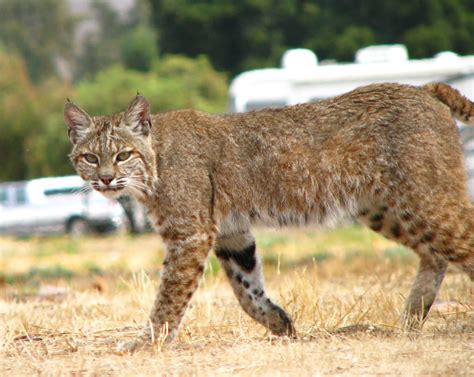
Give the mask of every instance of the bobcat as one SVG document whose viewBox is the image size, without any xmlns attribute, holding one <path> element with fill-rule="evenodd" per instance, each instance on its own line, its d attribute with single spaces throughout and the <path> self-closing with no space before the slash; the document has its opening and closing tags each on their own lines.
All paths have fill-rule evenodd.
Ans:
<svg viewBox="0 0 474 377">
<path fill-rule="evenodd" d="M 406 304 L 404 319 L 408 328 L 421 325 L 428 313 L 438 291 L 449 261 L 457 264 L 474 280 L 474 208 L 466 193 L 466 174 L 456 125 L 453 116 L 469 124 L 474 124 L 474 104 L 448 85 L 435 83 L 419 87 L 387 83 L 370 85 L 322 102 L 249 112 L 244 114 L 213 115 L 191 110 L 176 111 L 151 115 L 149 102 L 138 94 L 125 112 L 109 116 L 90 116 L 71 102 L 65 104 L 64 116 L 73 146 L 70 158 L 77 172 L 96 190 L 108 197 L 132 195 L 146 206 L 154 226 L 161 235 L 167 247 L 160 287 L 150 317 L 152 326 L 142 334 L 136 342 L 120 344 L 120 350 L 130 350 L 152 338 L 152 334 L 167 326 L 169 339 L 173 339 L 188 304 L 199 283 L 210 249 L 214 250 L 244 311 L 275 334 L 294 336 L 295 330 L 291 320 L 284 310 L 269 298 L 264 288 L 261 263 L 257 257 L 255 241 L 250 231 L 251 224 L 262 223 L 282 226 L 316 223 L 334 219 L 343 212 L 353 215 L 373 230 L 414 250 L 420 257 L 419 270 Z"/>
</svg>

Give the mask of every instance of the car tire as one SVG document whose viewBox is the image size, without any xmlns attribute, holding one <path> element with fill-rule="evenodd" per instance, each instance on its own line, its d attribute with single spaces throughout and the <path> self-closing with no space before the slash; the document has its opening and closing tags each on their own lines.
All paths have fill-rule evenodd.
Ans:
<svg viewBox="0 0 474 377">
<path fill-rule="evenodd" d="M 71 220 L 70 220 L 68 224 L 68 234 L 73 237 L 80 237 L 85 235 L 89 233 L 90 232 L 90 228 L 88 222 L 84 219 L 80 218 L 76 218 Z"/>
</svg>

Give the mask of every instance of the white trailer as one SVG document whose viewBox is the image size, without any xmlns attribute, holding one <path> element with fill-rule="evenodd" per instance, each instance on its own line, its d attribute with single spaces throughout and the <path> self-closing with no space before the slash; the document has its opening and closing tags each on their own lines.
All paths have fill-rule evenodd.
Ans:
<svg viewBox="0 0 474 377">
<path fill-rule="evenodd" d="M 356 53 L 355 63 L 338 63 L 331 61 L 318 63 L 318 58 L 312 51 L 305 49 L 295 49 L 286 51 L 282 58 L 282 67 L 259 69 L 245 72 L 237 76 L 230 84 L 230 112 L 244 112 L 269 107 L 277 107 L 308 102 L 315 102 L 347 92 L 361 86 L 373 83 L 394 82 L 415 85 L 421 85 L 431 82 L 442 82 L 450 84 L 474 102 L 474 56 L 460 56 L 453 52 L 447 51 L 436 54 L 433 58 L 410 60 L 405 45 L 380 45 L 363 48 Z M 464 148 L 469 178 L 468 185 L 470 194 L 474 201 L 474 127 L 464 127 L 460 123 L 460 132 Z"/>
<path fill-rule="evenodd" d="M 459 90 L 470 99 L 474 101 L 474 56 L 460 56 L 450 51 L 442 52 L 429 59 L 410 60 L 405 45 L 383 45 L 366 47 L 358 51 L 354 63 L 318 62 L 317 56 L 311 50 L 301 49 L 289 50 L 282 56 L 282 68 L 265 68 L 245 72 L 237 76 L 232 82 L 230 88 L 230 112 L 243 112 L 261 108 L 290 105 L 308 102 L 314 102 L 341 94 L 361 86 L 373 83 L 392 82 L 419 85 L 435 81 L 448 83 Z"/>
</svg>

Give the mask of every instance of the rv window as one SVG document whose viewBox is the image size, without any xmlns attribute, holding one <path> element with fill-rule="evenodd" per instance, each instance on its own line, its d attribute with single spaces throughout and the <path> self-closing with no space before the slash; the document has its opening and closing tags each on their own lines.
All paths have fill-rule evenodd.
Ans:
<svg viewBox="0 0 474 377">
<path fill-rule="evenodd" d="M 256 110 L 260 109 L 269 108 L 273 108 L 282 107 L 287 105 L 286 101 L 282 100 L 271 100 L 265 101 L 267 100 L 263 100 L 261 101 L 249 101 L 246 106 L 246 111 Z"/>
</svg>

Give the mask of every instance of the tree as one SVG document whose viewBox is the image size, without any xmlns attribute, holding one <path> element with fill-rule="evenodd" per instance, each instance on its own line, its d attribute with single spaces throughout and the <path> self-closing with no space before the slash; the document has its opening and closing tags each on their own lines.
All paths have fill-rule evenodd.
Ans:
<svg viewBox="0 0 474 377">
<path fill-rule="evenodd" d="M 0 0 L 0 40 L 7 49 L 15 51 L 23 57 L 32 81 L 37 82 L 50 75 L 57 73 L 57 63 L 60 58 L 70 62 L 73 56 L 73 52 L 70 47 L 75 25 L 75 19 L 70 15 L 67 5 L 64 0 L 44 0 L 40 1 L 32 0 Z"/>
<path fill-rule="evenodd" d="M 74 170 L 69 160 L 68 155 L 71 149 L 71 144 L 67 135 L 67 129 L 64 123 L 63 113 L 63 109 L 65 102 L 68 97 L 73 95 L 73 89 L 70 85 L 53 78 L 46 81 L 36 88 L 37 96 L 36 101 L 40 110 L 40 119 L 36 124 L 30 125 L 28 133 L 24 141 L 24 147 L 28 152 L 25 157 L 27 165 L 27 175 L 29 178 L 34 177 L 63 175 L 74 174 Z"/>
<path fill-rule="evenodd" d="M 152 65 L 153 61 L 157 59 L 158 55 L 158 51 L 156 43 L 156 39 L 154 30 L 144 25 L 139 25 L 129 32 L 124 38 L 122 46 L 122 58 L 124 63 L 127 68 L 144 72 L 149 71 Z"/>
<path fill-rule="evenodd" d="M 356 50 L 369 44 L 406 43 L 412 57 L 426 57 L 447 49 L 462 54 L 474 53 L 472 38 L 474 34 L 474 0 L 421 0 L 413 2 L 401 2 L 397 0 L 387 0 L 382 3 L 375 0 L 284 0 L 244 0 L 237 2 L 230 0 L 149 0 L 151 5 L 152 21 L 157 31 L 160 50 L 164 53 L 184 54 L 193 57 L 206 53 L 217 69 L 229 72 L 233 75 L 248 69 L 277 65 L 284 50 L 293 47 L 305 47 L 314 50 L 320 59 L 353 60 Z"/>
<path fill-rule="evenodd" d="M 92 14 L 98 29 L 90 32 L 84 38 L 76 63 L 76 69 L 75 76 L 77 80 L 85 76 L 91 76 L 111 65 L 116 64 L 121 62 L 121 50 L 122 38 L 125 32 L 129 27 L 125 21 L 121 20 L 119 16 L 109 3 L 98 0 L 91 1 Z"/>
<path fill-rule="evenodd" d="M 72 91 L 69 86 L 55 79 L 46 80 L 38 87 L 34 86 L 29 77 L 26 65 L 20 56 L 6 53 L 0 47 L 0 113 L 0 149 L 4 157 L 0 171 L 0 180 L 4 181 L 25 179 L 42 176 L 69 174 L 74 172 L 66 156 L 70 150 L 70 146 L 63 120 L 62 109 L 67 95 Z"/>
<path fill-rule="evenodd" d="M 82 43 L 77 59 L 75 76 L 77 81 L 85 76 L 92 77 L 100 71 L 112 65 L 123 64 L 129 68 L 141 71 L 149 70 L 158 53 L 155 31 L 148 26 L 149 12 L 148 4 L 143 0 L 137 0 L 125 18 L 120 16 L 110 3 L 99 0 L 93 0 L 91 4 L 92 12 L 97 28 L 86 35 Z"/>
<path fill-rule="evenodd" d="M 224 111 L 227 99 L 227 84 L 225 76 L 215 71 L 205 57 L 194 59 L 178 56 L 166 56 L 156 63 L 150 72 L 141 72 L 134 70 L 128 70 L 118 65 L 109 68 L 98 73 L 95 77 L 81 81 L 77 86 L 77 94 L 74 100 L 92 115 L 107 114 L 124 110 L 133 97 L 139 92 L 147 97 L 151 103 L 153 112 L 185 108 L 192 108 L 207 111 Z"/>
<path fill-rule="evenodd" d="M 371 29 L 366 27 L 356 26 L 348 26 L 341 34 L 337 36 L 335 43 L 334 50 L 335 56 L 342 60 L 347 61 L 352 60 L 354 55 L 354 51 L 364 46 L 368 46 L 375 43 L 375 37 Z"/>
<path fill-rule="evenodd" d="M 12 54 L 8 54 L 2 49 L 0 49 L 0 127 L 0 149 L 4 157 L 2 159 L 2 167 L 0 170 L 0 180 L 18 180 L 26 178 L 28 174 L 27 155 L 31 152 L 25 148 L 24 141 L 29 135 L 34 126 L 41 121 L 39 110 L 36 104 L 37 97 L 33 86 L 29 79 L 27 69 L 23 60 L 20 56 Z"/>
<path fill-rule="evenodd" d="M 171 109 L 190 108 L 210 112 L 224 112 L 227 104 L 228 88 L 226 75 L 218 72 L 214 69 L 206 56 L 201 55 L 194 59 L 179 55 L 167 55 L 158 61 L 152 71 L 160 80 L 160 84 L 165 92 L 159 103 L 161 103 L 163 109 Z"/>
<path fill-rule="evenodd" d="M 260 0 L 245 0 L 238 2 L 227 0 L 193 1 L 187 0 L 176 1 L 158 0 L 151 0 L 152 12 L 152 21 L 157 28 L 158 32 L 160 48 L 163 53 L 182 54 L 193 57 L 203 54 L 208 55 L 217 69 L 223 69 L 234 73 L 254 64 L 267 64 L 277 59 L 282 50 L 284 32 L 278 25 L 280 20 L 277 14 L 286 11 L 295 12 L 284 5 L 292 2 L 284 2 Z"/>
</svg>

